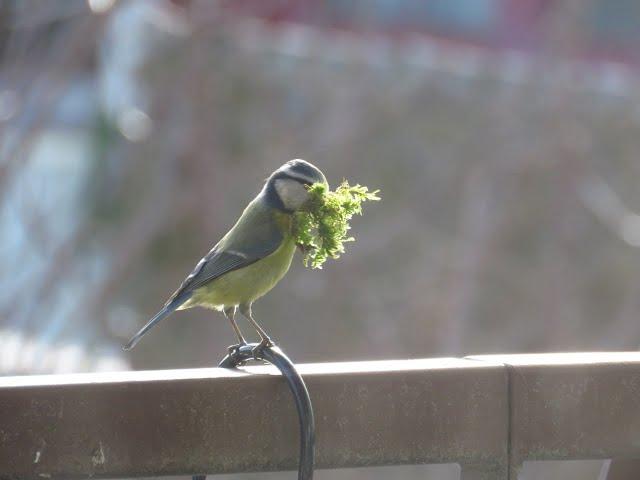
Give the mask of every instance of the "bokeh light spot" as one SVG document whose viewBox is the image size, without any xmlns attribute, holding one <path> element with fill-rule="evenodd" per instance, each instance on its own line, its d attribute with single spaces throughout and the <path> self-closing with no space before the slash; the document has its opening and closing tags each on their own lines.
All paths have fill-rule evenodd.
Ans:
<svg viewBox="0 0 640 480">
<path fill-rule="evenodd" d="M 138 142 L 146 139 L 150 135 L 152 128 L 152 122 L 149 116 L 144 112 L 136 108 L 130 108 L 121 113 L 118 118 L 118 127 L 124 137 L 133 142 Z"/>
<path fill-rule="evenodd" d="M 88 5 L 92 12 L 99 14 L 100 13 L 104 13 L 111 9 L 115 3 L 115 0 L 88 0 Z"/>
</svg>

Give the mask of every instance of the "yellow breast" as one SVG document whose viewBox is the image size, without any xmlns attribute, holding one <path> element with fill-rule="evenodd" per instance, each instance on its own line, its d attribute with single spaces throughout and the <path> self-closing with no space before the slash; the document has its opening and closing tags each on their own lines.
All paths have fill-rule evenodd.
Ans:
<svg viewBox="0 0 640 480">
<path fill-rule="evenodd" d="M 279 248 L 270 255 L 247 266 L 227 273 L 208 284 L 196 290 L 191 299 L 185 307 L 202 306 L 219 310 L 225 306 L 229 306 L 252 302 L 269 292 L 282 278 L 290 267 L 296 246 L 292 238 L 287 237 Z"/>
</svg>

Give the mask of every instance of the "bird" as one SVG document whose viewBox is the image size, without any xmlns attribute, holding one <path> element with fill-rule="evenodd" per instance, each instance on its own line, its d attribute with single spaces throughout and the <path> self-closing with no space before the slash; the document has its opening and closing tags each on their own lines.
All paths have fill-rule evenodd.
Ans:
<svg viewBox="0 0 640 480">
<path fill-rule="evenodd" d="M 272 289 L 289 270 L 297 245 L 295 239 L 294 215 L 306 207 L 310 198 L 308 187 L 316 183 L 328 185 L 325 175 L 316 166 L 302 159 L 295 159 L 287 162 L 276 170 L 266 179 L 262 189 L 247 206 L 235 224 L 228 232 L 201 260 L 159 311 L 124 345 L 123 350 L 131 350 L 148 331 L 174 312 L 199 306 L 219 311 L 229 320 L 238 340 L 238 345 L 229 347 L 230 351 L 248 343 L 234 319 L 237 309 L 250 322 L 261 338 L 260 347 L 272 346 L 273 342 L 267 333 L 256 321 L 252 312 L 253 303 Z"/>
</svg>

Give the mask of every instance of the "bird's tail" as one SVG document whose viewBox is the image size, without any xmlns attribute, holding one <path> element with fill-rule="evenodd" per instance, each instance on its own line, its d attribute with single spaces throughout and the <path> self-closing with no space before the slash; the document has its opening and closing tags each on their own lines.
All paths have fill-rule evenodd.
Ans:
<svg viewBox="0 0 640 480">
<path fill-rule="evenodd" d="M 123 350 L 131 350 L 147 332 L 163 319 L 175 311 L 186 299 L 182 299 L 179 302 L 177 298 L 168 303 L 131 338 L 127 344 L 123 346 Z"/>
</svg>

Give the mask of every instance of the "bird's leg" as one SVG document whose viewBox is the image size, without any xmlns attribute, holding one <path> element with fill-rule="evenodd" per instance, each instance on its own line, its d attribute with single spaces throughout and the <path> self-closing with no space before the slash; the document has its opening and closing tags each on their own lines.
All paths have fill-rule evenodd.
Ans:
<svg viewBox="0 0 640 480">
<path fill-rule="evenodd" d="M 231 307 L 224 308 L 223 311 L 224 316 L 229 320 L 234 330 L 240 344 L 230 346 L 228 349 L 231 354 L 235 352 L 240 346 L 248 344 L 237 324 L 235 321 L 236 306 L 229 306 Z"/>
<path fill-rule="evenodd" d="M 268 335 L 262 328 L 255 320 L 252 315 L 251 303 L 246 304 L 241 304 L 239 308 L 243 316 L 249 320 L 260 336 L 261 340 L 260 344 L 254 349 L 257 353 L 261 348 L 273 346 L 275 344 Z"/>
</svg>

